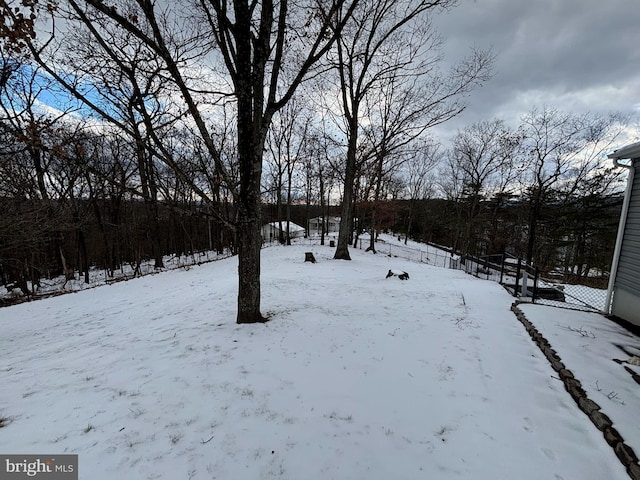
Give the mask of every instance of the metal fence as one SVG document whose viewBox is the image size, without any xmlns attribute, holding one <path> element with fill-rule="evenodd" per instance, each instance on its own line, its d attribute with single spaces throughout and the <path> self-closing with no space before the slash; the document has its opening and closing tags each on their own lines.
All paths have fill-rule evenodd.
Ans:
<svg viewBox="0 0 640 480">
<path fill-rule="evenodd" d="M 491 255 L 484 257 L 462 257 L 461 262 L 464 270 L 471 275 L 500 282 L 513 296 L 536 303 L 602 312 L 605 310 L 605 303 L 607 295 L 607 277 L 578 277 L 574 275 L 549 272 L 543 272 L 520 259 L 503 255 Z"/>
<path fill-rule="evenodd" d="M 551 272 L 541 275 L 541 283 L 546 286 L 558 289 L 562 291 L 564 295 L 566 304 L 600 312 L 604 312 L 607 294 L 608 276 L 590 277 L 576 277 L 569 274 L 559 275 Z M 553 302 L 543 302 L 545 303 L 554 304 Z"/>
<path fill-rule="evenodd" d="M 419 249 L 407 246 L 403 242 L 403 237 L 399 237 L 398 243 L 379 240 L 375 242 L 375 248 L 377 253 L 393 257 L 396 257 L 427 264 L 443 268 L 456 269 L 460 268 L 459 262 L 460 257 L 450 252 L 445 251 L 442 247 L 426 244 Z M 370 241 L 368 238 L 358 239 L 358 248 L 365 251 L 370 245 Z"/>
<path fill-rule="evenodd" d="M 459 269 L 479 278 L 498 282 L 515 297 L 525 301 L 536 303 L 601 312 L 605 310 L 605 304 L 607 289 L 607 276 L 591 277 L 580 277 L 569 274 L 560 274 L 556 272 L 543 272 L 520 259 L 506 255 L 492 255 L 479 257 L 466 255 L 457 255 L 446 247 L 430 244 L 421 245 L 418 249 L 404 244 L 403 237 L 398 237 L 398 242 L 378 240 L 375 244 L 377 253 L 450 269 Z M 359 240 L 357 247 L 365 251 L 370 245 L 369 238 Z"/>
<path fill-rule="evenodd" d="M 540 271 L 537 267 L 526 264 L 523 260 L 504 255 L 479 257 L 463 256 L 461 260 L 462 268 L 468 273 L 478 277 L 497 281 L 505 287 L 513 296 L 536 303 L 595 311 L 600 312 L 604 311 L 607 289 L 607 276 L 595 277 L 579 277 L 572 275 Z"/>
</svg>

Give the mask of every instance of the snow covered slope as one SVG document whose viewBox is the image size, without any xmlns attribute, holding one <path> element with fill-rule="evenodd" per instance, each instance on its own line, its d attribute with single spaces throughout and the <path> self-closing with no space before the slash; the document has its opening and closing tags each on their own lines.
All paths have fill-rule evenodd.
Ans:
<svg viewBox="0 0 640 480">
<path fill-rule="evenodd" d="M 263 250 L 263 311 L 273 319 L 265 325 L 235 325 L 237 260 L 233 258 L 31 303 L 0 309 L 0 414 L 6 425 L 0 429 L 0 453 L 78 453 L 81 479 L 381 479 L 553 479 L 626 479 L 626 473 L 600 434 L 552 376 L 553 371 L 508 308 L 513 300 L 499 285 L 450 270 L 352 250 L 353 262 L 331 260 L 333 249 L 317 246 L 274 247 Z M 407 271 L 411 280 L 384 279 L 389 269 Z M 305 250 L 313 250 L 318 264 L 303 262 Z"/>
</svg>

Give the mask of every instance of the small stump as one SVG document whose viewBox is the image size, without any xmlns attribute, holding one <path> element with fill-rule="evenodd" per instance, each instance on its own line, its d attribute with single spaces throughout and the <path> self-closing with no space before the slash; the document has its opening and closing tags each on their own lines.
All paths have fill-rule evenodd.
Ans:
<svg viewBox="0 0 640 480">
<path fill-rule="evenodd" d="M 409 275 L 407 272 L 403 271 L 397 271 L 389 270 L 386 276 L 386 278 L 393 277 L 397 277 L 401 280 L 407 280 L 409 279 Z"/>
<path fill-rule="evenodd" d="M 305 262 L 317 263 L 316 262 L 316 260 L 312 252 L 305 252 Z"/>
</svg>

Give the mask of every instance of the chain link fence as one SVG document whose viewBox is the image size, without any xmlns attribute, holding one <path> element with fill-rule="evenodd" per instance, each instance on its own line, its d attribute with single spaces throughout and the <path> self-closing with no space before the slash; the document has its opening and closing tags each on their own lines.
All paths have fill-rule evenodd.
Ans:
<svg viewBox="0 0 640 480">
<path fill-rule="evenodd" d="M 460 257 L 450 252 L 446 251 L 444 247 L 440 247 L 428 244 L 419 245 L 422 248 L 415 248 L 404 244 L 404 237 L 393 237 L 397 239 L 397 243 L 390 241 L 379 239 L 374 243 L 376 253 L 386 255 L 392 257 L 396 257 L 427 264 L 443 268 L 454 269 L 460 268 Z M 362 238 L 358 240 L 358 248 L 365 251 L 370 245 L 370 238 Z"/>
<path fill-rule="evenodd" d="M 535 303 L 600 312 L 604 312 L 607 293 L 608 275 L 592 276 L 583 276 L 554 272 L 543 272 L 520 259 L 506 255 L 493 255 L 477 257 L 465 255 L 461 256 L 457 255 L 445 247 L 431 244 L 420 244 L 419 248 L 405 245 L 402 237 L 391 237 L 387 236 L 387 240 L 380 239 L 374 243 L 377 253 L 450 269 L 459 269 L 479 278 L 498 282 L 515 297 Z M 358 249 L 365 250 L 371 245 L 367 237 L 358 240 Z"/>
<path fill-rule="evenodd" d="M 565 303 L 579 307 L 604 313 L 607 294 L 608 282 L 608 275 L 585 277 L 580 277 L 570 274 L 560 274 L 552 272 L 546 272 L 541 275 L 541 283 L 546 286 L 557 289 L 562 291 L 565 297 Z"/>
</svg>

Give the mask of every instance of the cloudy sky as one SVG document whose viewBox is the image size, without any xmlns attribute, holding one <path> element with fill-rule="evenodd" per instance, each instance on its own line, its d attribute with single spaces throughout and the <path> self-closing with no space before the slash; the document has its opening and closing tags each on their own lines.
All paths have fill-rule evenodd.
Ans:
<svg viewBox="0 0 640 480">
<path fill-rule="evenodd" d="M 635 121 L 628 130 L 628 136 L 622 142 L 640 141 L 640 0 L 459 0 L 458 7 L 435 17 L 434 22 L 439 31 L 446 39 L 443 52 L 447 62 L 454 63 L 469 54 L 470 48 L 492 49 L 496 57 L 494 77 L 483 87 L 474 91 L 468 101 L 468 109 L 458 117 L 435 129 L 431 132 L 446 144 L 457 131 L 477 121 L 502 118 L 511 126 L 516 126 L 521 116 L 535 107 L 551 106 L 564 111 L 577 113 L 618 111 L 635 114 Z"/>
<path fill-rule="evenodd" d="M 636 0 L 460 0 L 458 6 L 449 13 L 440 15 L 435 23 L 446 38 L 445 53 L 447 59 L 460 58 L 469 52 L 469 47 L 492 48 L 496 56 L 495 76 L 489 83 L 472 94 L 467 110 L 459 117 L 439 128 L 437 135 L 445 139 L 458 129 L 476 121 L 496 118 L 501 118 L 513 125 L 517 124 L 520 116 L 535 106 L 552 106 L 565 111 L 578 112 L 633 112 L 640 118 L 640 2 Z M 633 135 L 640 134 L 636 125 L 629 131 Z"/>
</svg>

